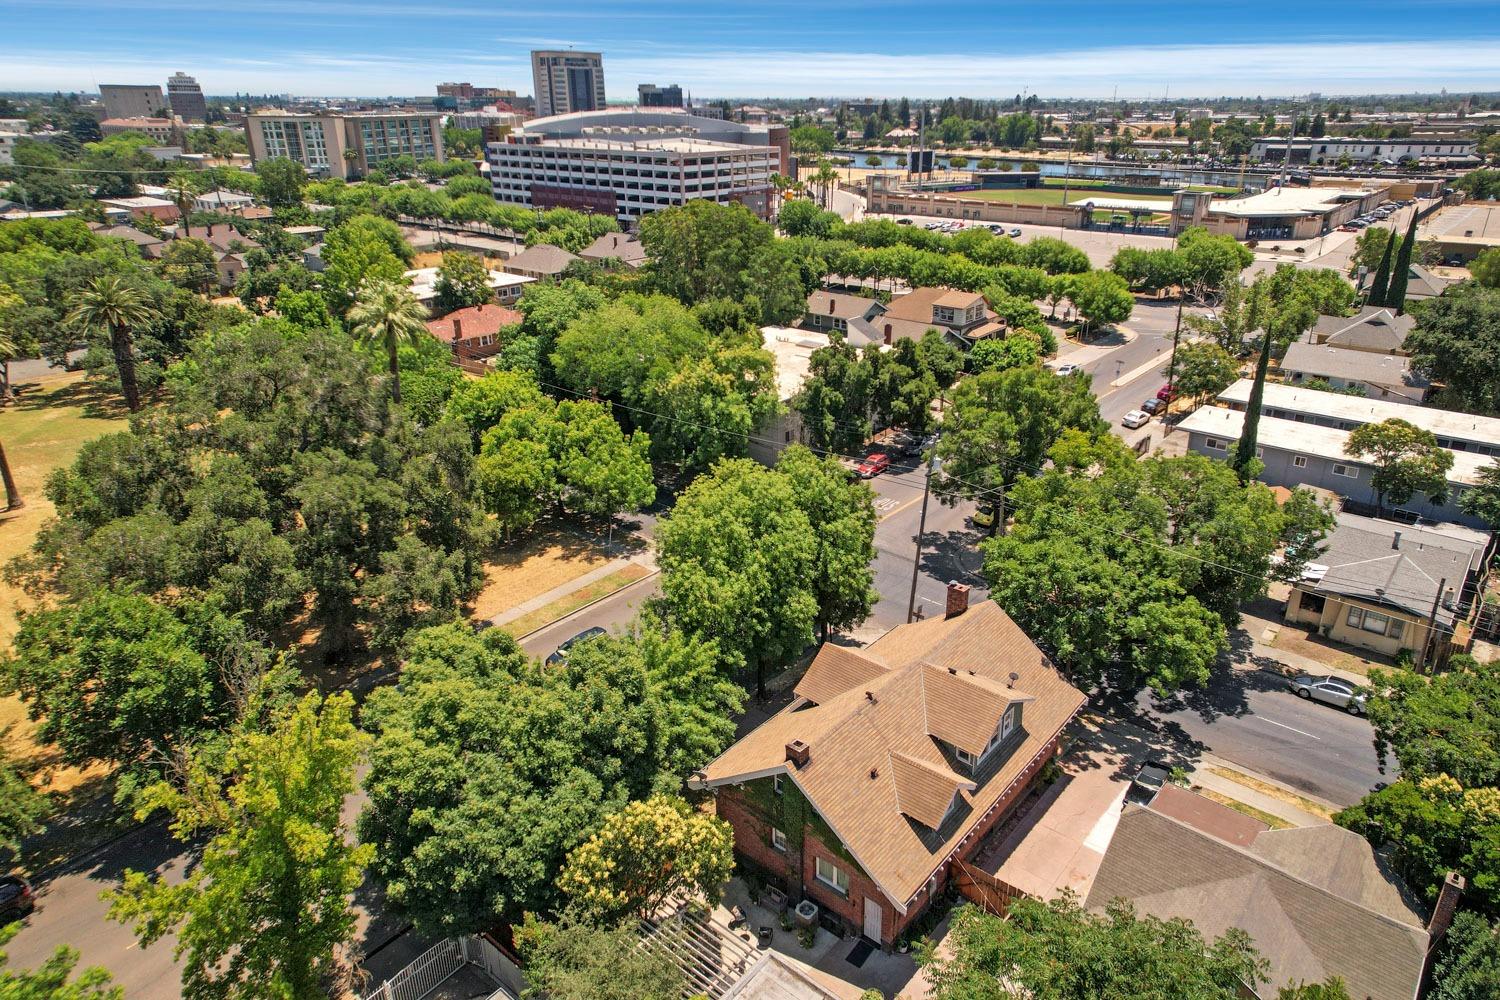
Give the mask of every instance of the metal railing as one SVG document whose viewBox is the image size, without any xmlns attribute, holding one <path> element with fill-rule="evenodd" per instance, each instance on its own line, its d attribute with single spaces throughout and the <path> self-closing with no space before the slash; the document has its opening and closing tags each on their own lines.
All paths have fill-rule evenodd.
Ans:
<svg viewBox="0 0 1500 1000">
<path fill-rule="evenodd" d="M 367 996 L 364 1000 L 421 1000 L 467 964 L 460 941 L 449 939 L 434 945 Z"/>
</svg>

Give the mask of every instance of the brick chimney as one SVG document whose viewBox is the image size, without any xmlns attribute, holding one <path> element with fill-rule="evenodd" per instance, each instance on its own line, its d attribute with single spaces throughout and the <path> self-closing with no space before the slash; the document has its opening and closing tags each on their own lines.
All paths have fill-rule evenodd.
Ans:
<svg viewBox="0 0 1500 1000">
<path fill-rule="evenodd" d="M 462 337 L 462 333 L 461 320 L 457 318 L 452 319 L 453 337 L 452 350 L 457 355 Z"/>
<path fill-rule="evenodd" d="M 804 741 L 800 739 L 795 739 L 785 744 L 785 759 L 798 769 L 806 766 L 810 759 L 810 746 Z"/>
<path fill-rule="evenodd" d="M 962 614 L 968 609 L 970 586 L 956 581 L 950 581 L 947 588 L 945 618 L 952 618 Z"/>
<path fill-rule="evenodd" d="M 1445 878 L 1428 924 L 1431 946 L 1435 946 L 1447 931 L 1453 920 L 1457 906 L 1466 884 L 1464 877 L 1455 872 L 1449 871 Z"/>
</svg>

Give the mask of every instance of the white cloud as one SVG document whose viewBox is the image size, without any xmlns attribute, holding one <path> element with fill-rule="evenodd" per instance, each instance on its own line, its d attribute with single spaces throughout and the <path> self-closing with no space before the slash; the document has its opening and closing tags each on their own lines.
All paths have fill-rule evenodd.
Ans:
<svg viewBox="0 0 1500 1000">
<path fill-rule="evenodd" d="M 1108 96 L 1117 89 L 1121 98 L 1158 97 L 1168 87 L 1172 96 L 1281 95 L 1318 91 L 1328 94 L 1490 89 L 1500 77 L 1500 39 L 1471 39 L 1462 43 L 1429 41 L 1304 41 L 1288 44 L 1130 46 L 1010 54 L 952 53 L 896 54 L 724 48 L 713 50 L 658 46 L 640 54 L 612 55 L 605 45 L 606 74 L 612 94 L 626 96 L 642 79 L 680 83 L 697 97 L 871 95 L 1004 97 L 1024 90 L 1046 96 Z M 209 92 L 284 92 L 339 95 L 428 94 L 439 79 L 472 79 L 530 91 L 530 74 L 525 53 L 519 49 L 500 55 L 450 49 L 382 56 L 348 51 L 253 53 L 244 58 L 193 58 L 193 72 Z M 72 90 L 115 79 L 157 79 L 183 60 L 180 51 L 165 44 L 158 52 L 149 43 L 132 46 L 131 52 L 14 51 L 0 67 L 0 89 Z"/>
</svg>

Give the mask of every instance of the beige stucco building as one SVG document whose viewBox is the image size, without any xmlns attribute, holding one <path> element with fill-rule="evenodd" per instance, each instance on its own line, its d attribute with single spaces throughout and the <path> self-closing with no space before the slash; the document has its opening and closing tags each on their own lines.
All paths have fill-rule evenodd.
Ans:
<svg viewBox="0 0 1500 1000">
<path fill-rule="evenodd" d="M 275 158 L 288 158 L 303 165 L 310 174 L 321 177 L 359 178 L 399 155 L 410 155 L 418 162 L 431 159 L 443 161 L 442 115 L 427 112 L 335 113 L 304 114 L 281 111 L 263 111 L 247 115 L 246 128 L 252 162 Z"/>
</svg>

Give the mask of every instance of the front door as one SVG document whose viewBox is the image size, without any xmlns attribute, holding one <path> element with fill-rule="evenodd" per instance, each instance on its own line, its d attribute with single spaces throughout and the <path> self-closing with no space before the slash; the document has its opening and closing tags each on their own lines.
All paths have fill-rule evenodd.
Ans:
<svg viewBox="0 0 1500 1000">
<path fill-rule="evenodd" d="M 882 943 L 883 908 L 877 901 L 869 897 L 864 898 L 864 923 L 863 930 L 864 936 L 877 943 Z"/>
</svg>

